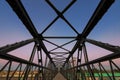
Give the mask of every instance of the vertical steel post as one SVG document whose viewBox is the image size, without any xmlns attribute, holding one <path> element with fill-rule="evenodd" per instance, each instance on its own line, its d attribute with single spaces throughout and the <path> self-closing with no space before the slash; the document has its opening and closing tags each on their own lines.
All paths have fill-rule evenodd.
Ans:
<svg viewBox="0 0 120 80">
<path fill-rule="evenodd" d="M 110 76 L 101 63 L 100 64 L 100 65 L 108 76 L 110 80 L 112 80 L 112 78 Z"/>
<path fill-rule="evenodd" d="M 38 64 L 42 66 L 43 66 L 42 55 L 42 49 L 40 45 L 40 44 L 37 45 L 38 51 L 37 49 L 38 60 Z M 44 77 L 43 72 L 43 68 L 42 67 L 37 69 L 40 69 L 38 71 L 39 73 L 37 74 L 39 74 L 41 79 L 43 79 L 43 75 Z"/>
<path fill-rule="evenodd" d="M 9 80 L 11 80 L 15 73 L 18 69 L 20 67 L 20 63 L 15 70 L 10 77 Z"/>
<path fill-rule="evenodd" d="M 120 71 L 120 69 L 111 59 L 111 61 L 118 70 Z"/>
<path fill-rule="evenodd" d="M 9 61 L 1 68 L 0 72 L 4 70 L 6 66 L 11 62 Z"/>
<path fill-rule="evenodd" d="M 78 51 L 77 62 L 77 66 L 81 64 L 82 56 L 82 46 L 79 46 Z M 77 74 L 81 75 L 79 74 L 83 72 L 79 72 L 82 70 L 80 67 L 77 67 L 76 71 L 77 69 Z M 75 76 L 78 78 L 78 75 Z M 81 53 L 80 54 L 80 52 L 81 52 Z"/>
<path fill-rule="evenodd" d="M 26 80 L 28 79 L 28 77 L 31 67 L 31 65 L 27 64 L 26 67 L 26 69 L 25 74 L 23 79 L 27 79 Z M 36 44 L 35 44 L 32 51 L 29 61 L 29 62 L 33 62 L 34 56 L 35 56 L 36 48 Z"/>
<path fill-rule="evenodd" d="M 100 61 L 98 65 L 99 66 L 100 72 L 100 79 L 103 80 L 102 67 L 101 69 Z"/>
<path fill-rule="evenodd" d="M 10 74 L 9 76 L 12 64 L 12 61 L 10 61 L 10 62 L 7 75 L 6 80 L 9 80 Z"/>
<path fill-rule="evenodd" d="M 99 71 L 95 68 L 94 64 L 92 64 L 93 69 L 97 71 L 94 71 L 97 73 L 100 78 L 100 76 Z"/>
<path fill-rule="evenodd" d="M 115 80 L 115 77 L 112 64 L 111 60 L 109 60 L 109 62 L 110 66 L 113 79 L 114 80 Z"/>
<path fill-rule="evenodd" d="M 75 75 L 76 72 L 74 68 L 72 74 L 73 76 L 74 74 L 74 80 L 76 77 L 76 73 Z M 73 68 L 75 66 L 73 56 L 72 57 L 72 62 Z M 69 67 L 69 63 L 68 61 L 68 65 Z M 69 74 L 69 73 L 68 72 L 68 74 Z"/>
<path fill-rule="evenodd" d="M 84 42 L 83 46 L 84 58 L 86 63 L 89 62 L 89 61 L 86 48 L 85 44 Z M 94 80 L 95 80 L 94 72 L 92 70 L 90 66 L 91 65 L 87 65 L 88 70 L 91 76 L 91 79 Z"/>
<path fill-rule="evenodd" d="M 19 74 L 18 80 L 20 80 L 20 79 L 22 75 L 21 73 L 22 63 L 20 63 Z"/>
</svg>

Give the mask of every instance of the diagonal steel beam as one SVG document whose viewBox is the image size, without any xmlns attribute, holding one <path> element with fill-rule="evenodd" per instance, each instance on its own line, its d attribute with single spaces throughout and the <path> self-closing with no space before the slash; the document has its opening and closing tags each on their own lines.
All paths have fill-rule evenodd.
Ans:
<svg viewBox="0 0 120 80">
<path fill-rule="evenodd" d="M 40 37 L 36 29 L 28 15 L 25 9 L 20 1 L 21 0 L 7 0 L 7 1 L 12 8 L 20 19 L 28 30 L 35 39 L 37 38 L 38 40 L 38 42 L 41 46 L 43 50 L 49 58 L 50 60 L 53 64 L 55 66 L 54 62 L 53 62 L 51 57 L 48 52 L 43 42 L 42 41 L 42 37 L 43 39 L 42 34 Z"/>
<path fill-rule="evenodd" d="M 69 52 L 70 51 L 65 48 L 63 48 L 63 47 L 56 44 L 48 40 L 45 39 L 43 40 L 55 46 L 57 46 L 57 50 L 59 48 L 60 48 L 64 50 Z M 56 48 L 53 49 L 48 52 L 54 51 Z"/>
<path fill-rule="evenodd" d="M 12 8 L 16 13 L 26 27 L 34 38 L 38 37 L 38 36 L 37 33 L 38 35 L 37 31 L 34 26 L 26 11 L 24 7 L 23 7 L 21 2 L 19 1 L 21 0 L 7 0 L 7 1 Z"/>
<path fill-rule="evenodd" d="M 42 34 L 51 27 L 52 24 L 54 24 L 54 22 L 58 20 L 60 16 L 59 16 L 55 17 L 55 18 L 44 30 L 40 33 Z M 71 3 L 67 5 L 65 9 L 61 12 L 61 14 L 65 13 L 76 1 L 77 0 L 73 0 L 72 2 L 71 0 Z M 49 3 L 49 0 L 47 0 L 45 1 Z"/>
<path fill-rule="evenodd" d="M 77 30 L 70 24 L 64 16 L 62 12 L 61 12 L 48 0 L 46 0 L 46 1 L 52 8 L 57 14 L 57 15 L 65 21 L 76 34 L 79 34 Z M 72 3 L 76 1 L 77 0 L 73 0 L 73 1 L 70 2 Z"/>
<path fill-rule="evenodd" d="M 14 44 L 7 45 L 2 47 L 0 47 L 0 54 L 9 52 L 21 47 L 26 45 L 36 40 L 33 39 L 29 39 L 24 41 L 14 43 Z"/>
<path fill-rule="evenodd" d="M 0 74 L 1 72 L 2 71 L 3 71 L 10 62 L 9 60 L 7 63 L 6 61 L 6 63 L 0 70 Z"/>
<path fill-rule="evenodd" d="M 84 37 L 87 37 L 91 31 L 94 27 L 99 21 L 107 11 L 113 3 L 115 0 L 101 0 L 98 6 L 93 14 L 85 28 L 82 33 L 83 38 Z"/>
<path fill-rule="evenodd" d="M 49 51 L 50 52 L 62 47 L 75 41 L 77 40 L 72 40 L 59 46 Z M 68 50 L 64 50 L 69 52 L 71 51 Z"/>
<path fill-rule="evenodd" d="M 90 39 L 88 39 L 84 40 L 90 43 L 100 47 L 113 52 L 120 52 L 120 47 L 119 46 L 115 46 L 107 43 L 102 43 L 104 42 L 97 41 Z"/>
<path fill-rule="evenodd" d="M 72 56 L 79 46 L 81 44 L 84 42 L 83 39 L 84 38 L 86 38 L 95 26 L 103 16 L 112 4 L 114 1 L 115 0 L 101 0 L 101 1 L 94 12 L 88 23 L 83 31 L 81 35 L 78 35 L 78 40 L 75 45 L 71 51 L 71 53 L 68 57 L 63 66 L 64 68 L 65 65 L 69 60 L 71 56 Z"/>
</svg>

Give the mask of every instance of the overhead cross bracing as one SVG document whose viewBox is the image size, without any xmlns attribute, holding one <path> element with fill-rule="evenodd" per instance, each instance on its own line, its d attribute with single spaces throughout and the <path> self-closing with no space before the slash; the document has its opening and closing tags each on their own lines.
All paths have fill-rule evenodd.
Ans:
<svg viewBox="0 0 120 80">
<path fill-rule="evenodd" d="M 13 79 L 17 71 L 18 72 L 20 73 L 17 75 L 18 79 L 22 79 L 26 80 L 32 78 L 30 79 L 47 80 L 52 80 L 56 75 L 59 71 L 67 80 L 74 80 L 83 79 L 87 80 L 89 79 L 96 80 L 96 78 L 95 74 L 96 72 L 100 79 L 104 79 L 103 74 L 105 72 L 110 80 L 114 80 L 116 79 L 114 69 L 116 69 L 118 73 L 119 71 L 120 73 L 120 68 L 114 61 L 114 59 L 119 59 L 120 54 L 120 48 L 118 44 L 117 46 L 110 44 L 106 43 L 95 40 L 89 39 L 88 37 L 93 30 L 96 26 L 99 23 L 115 1 L 116 0 L 105 0 L 97 1 L 97 3 L 95 9 L 90 17 L 90 18 L 86 24 L 81 32 L 80 32 L 76 26 L 75 26 L 67 19 L 66 15 L 67 11 L 69 15 L 69 10 L 77 4 L 78 2 L 79 1 L 75 0 L 68 1 L 64 7 L 60 6 L 64 9 L 59 9 L 56 5 L 53 0 L 49 0 L 41 1 L 49 8 L 55 13 L 50 15 L 56 15 L 43 29 L 39 31 L 39 27 L 34 24 L 35 23 L 28 9 L 25 5 L 27 1 L 13 0 L 6 0 L 6 1 L 15 14 L 18 16 L 19 20 L 23 23 L 24 27 L 28 30 L 32 38 L 27 40 L 18 42 L 13 44 L 5 45 L 7 46 L 0 47 L 0 58 L 7 61 L 5 65 L 3 65 L 0 71 L 1 73 L 8 67 L 6 76 L 4 77 L 8 80 L 9 79 Z M 92 44 L 96 46 L 100 47 L 111 52 L 111 54 L 105 55 L 96 59 L 90 60 L 89 55 L 87 51 L 86 43 Z M 31 43 L 34 43 L 34 45 L 28 61 L 27 60 L 8 53 L 10 52 Z M 19 63 L 18 64 L 12 73 L 12 70 L 11 70 L 13 62 Z M 107 65 L 102 64 L 102 62 L 107 62 L 110 68 L 110 72 L 104 67 Z M 44 23 L 49 18 L 44 18 Z M 33 62 L 35 58 L 37 58 L 37 62 Z M 74 55 L 75 54 L 78 56 L 74 57 Z M 45 16 L 48 13 L 44 13 Z M 52 33 L 53 30 L 56 33 Z M 61 30 L 62 26 L 64 26 L 63 29 L 62 28 Z M 50 30 L 52 30 L 51 32 L 50 34 Z M 36 9 L 37 7 L 39 11 L 39 9 L 37 6 Z"/>
</svg>

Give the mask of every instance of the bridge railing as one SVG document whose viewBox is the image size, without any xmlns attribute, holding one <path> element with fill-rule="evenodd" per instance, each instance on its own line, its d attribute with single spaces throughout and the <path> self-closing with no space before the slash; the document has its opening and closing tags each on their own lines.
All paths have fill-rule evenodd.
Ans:
<svg viewBox="0 0 120 80">
<path fill-rule="evenodd" d="M 88 79 L 96 80 L 100 80 L 98 79 L 105 80 L 103 79 L 112 80 L 116 80 L 120 79 L 120 67 L 119 63 L 120 57 L 120 53 L 115 53 L 113 54 L 112 54 L 96 59 L 92 61 L 90 61 L 86 63 L 76 66 L 72 68 L 66 69 L 64 69 L 61 71 L 65 73 L 63 73 L 68 79 L 73 80 L 74 78 L 71 76 L 74 74 L 74 70 L 76 71 L 75 74 L 76 72 L 76 77 L 75 79 L 80 80 L 90 80 Z"/>
<path fill-rule="evenodd" d="M 49 74 L 50 78 L 52 79 L 48 79 L 50 80 L 54 79 L 53 78 L 56 74 L 55 74 L 57 71 L 55 67 L 54 66 L 50 67 L 48 67 L 48 63 L 46 61 L 46 66 L 45 66 L 42 64 L 43 60 L 42 62 L 42 57 L 41 52 L 38 47 L 39 47 L 38 44 L 35 44 L 34 46 L 30 57 L 29 60 L 24 59 L 13 55 L 9 54 L 9 52 L 21 47 L 30 43 L 34 42 L 36 40 L 32 39 L 29 39 L 24 41 L 13 43 L 15 44 L 11 44 L 1 47 L 0 50 L 0 64 L 1 62 L 0 67 L 0 79 L 12 80 L 15 79 L 19 80 L 24 79 L 22 80 L 32 79 L 36 79 L 40 78 L 38 79 L 41 80 L 45 77 L 49 77 L 48 76 L 43 74 L 44 73 L 46 74 L 47 72 L 53 75 L 50 76 Z M 39 56 L 38 59 L 38 63 L 36 63 L 33 61 L 35 57 L 35 53 L 36 54 Z M 52 66 L 52 63 L 51 64 Z"/>
</svg>

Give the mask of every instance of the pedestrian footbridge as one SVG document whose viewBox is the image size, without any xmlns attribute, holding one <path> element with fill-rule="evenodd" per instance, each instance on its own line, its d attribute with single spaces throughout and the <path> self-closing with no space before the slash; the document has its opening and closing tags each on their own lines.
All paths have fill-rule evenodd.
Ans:
<svg viewBox="0 0 120 80">
<path fill-rule="evenodd" d="M 14 21 L 15 27 L 16 23 L 20 30 L 16 29 L 17 30 L 12 33 L 21 31 L 24 29 L 30 38 L 22 39 L 13 43 L 7 44 L 6 41 L 4 46 L 0 46 L 0 80 L 120 80 L 120 67 L 119 63 L 120 59 L 120 46 L 111 44 L 111 42 L 104 41 L 99 37 L 107 35 L 105 32 L 109 32 L 109 30 L 104 32 L 104 35 L 99 36 L 101 31 L 106 29 L 107 25 L 103 26 L 106 22 L 104 16 L 110 16 L 111 12 L 113 9 L 117 0 L 93 0 L 89 1 L 85 0 L 55 0 L 57 1 L 51 0 L 7 0 L 2 2 L 2 0 L 0 2 L 3 8 L 8 8 L 9 14 L 14 15 L 9 22 L 2 22 L 0 23 L 5 25 L 11 23 L 11 21 Z M 21 38 L 18 34 L 10 34 L 6 36 L 2 35 L 5 37 L 9 37 L 8 41 L 13 40 L 17 38 Z M 2 31 L 5 33 L 13 29 L 8 30 L 6 27 L 6 31 Z M 18 35 L 13 38 L 9 35 Z M 113 35 L 107 34 L 113 38 L 117 35 L 111 36 Z M 109 22 L 109 27 L 114 25 Z M 106 39 L 110 40 L 108 36 L 106 36 Z M 117 43 L 119 38 L 117 38 L 115 43 Z M 94 38 L 90 33 L 94 35 L 96 36 Z M 102 50 L 106 52 L 107 53 L 102 53 Z M 18 26 L 22 25 L 22 29 Z M 82 14 L 82 10 L 83 12 L 85 14 Z M 89 17 L 86 15 L 88 13 Z M 82 19 L 79 19 L 79 15 L 80 17 Z M 107 14 L 109 11 L 110 14 Z M 108 21 L 111 21 L 110 18 Z M 8 13 L 4 13 L 4 15 L 6 14 Z M 102 38 L 105 39 L 105 37 Z M 12 16 L 7 16 L 10 17 Z M 86 20 L 84 21 L 81 20 Z M 1 29 L 1 24 L 0 27 Z"/>
</svg>

